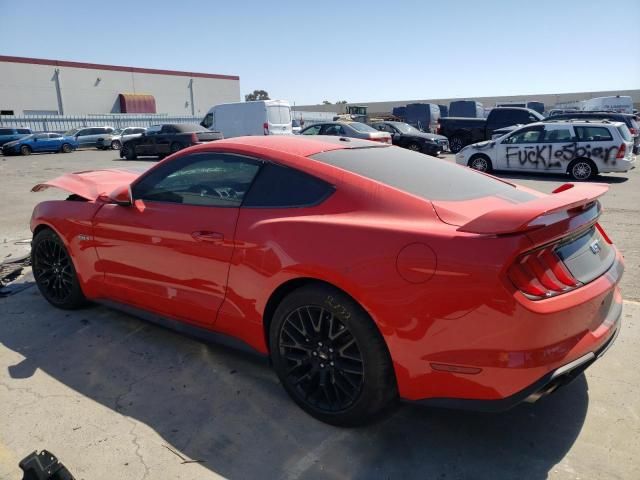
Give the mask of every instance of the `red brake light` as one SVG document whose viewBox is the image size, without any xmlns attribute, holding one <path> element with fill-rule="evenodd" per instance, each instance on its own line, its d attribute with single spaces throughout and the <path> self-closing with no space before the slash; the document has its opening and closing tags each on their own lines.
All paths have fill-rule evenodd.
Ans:
<svg viewBox="0 0 640 480">
<path fill-rule="evenodd" d="M 265 135 L 269 135 L 269 126 L 267 122 L 264 122 L 263 125 L 263 134 Z"/>
<path fill-rule="evenodd" d="M 508 270 L 508 277 L 515 286 L 526 295 L 535 299 L 547 298 L 558 295 L 577 288 L 580 284 L 568 270 L 555 252 L 555 244 L 538 250 L 521 255 Z"/>
<path fill-rule="evenodd" d="M 632 127 L 629 129 L 631 134 L 635 136 L 636 135 L 638 135 L 638 129 Z"/>
<path fill-rule="evenodd" d="M 616 155 L 616 159 L 623 159 L 625 155 L 626 151 L 626 144 L 624 143 L 622 143 L 618 150 L 618 152 Z"/>
</svg>

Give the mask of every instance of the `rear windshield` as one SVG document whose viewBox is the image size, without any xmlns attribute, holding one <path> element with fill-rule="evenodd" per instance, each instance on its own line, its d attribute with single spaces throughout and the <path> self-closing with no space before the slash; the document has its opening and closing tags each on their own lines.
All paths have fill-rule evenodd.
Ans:
<svg viewBox="0 0 640 480">
<path fill-rule="evenodd" d="M 623 139 L 628 142 L 632 141 L 632 137 L 630 132 L 627 126 L 625 125 L 621 125 L 617 127 Z"/>
<path fill-rule="evenodd" d="M 290 108 L 286 106 L 270 105 L 272 106 L 267 106 L 267 111 L 268 119 L 269 123 L 274 124 L 291 124 Z"/>
<path fill-rule="evenodd" d="M 380 147 L 378 148 L 361 148 L 343 149 L 324 152 L 313 155 L 310 158 L 363 176 L 425 199 L 447 201 L 467 200 L 487 196 L 497 196 L 516 201 L 525 201 L 534 197 L 529 194 L 521 191 L 506 183 L 445 160 L 438 159 L 397 147 Z"/>
</svg>

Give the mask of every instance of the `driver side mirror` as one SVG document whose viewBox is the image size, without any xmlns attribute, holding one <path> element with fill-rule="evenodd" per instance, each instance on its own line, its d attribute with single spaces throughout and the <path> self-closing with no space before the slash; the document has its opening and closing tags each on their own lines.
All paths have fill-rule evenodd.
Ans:
<svg viewBox="0 0 640 480">
<path fill-rule="evenodd" d="M 122 206 L 131 206 L 133 202 L 129 185 L 125 185 L 117 188 L 107 196 L 107 202 L 115 204 Z"/>
</svg>

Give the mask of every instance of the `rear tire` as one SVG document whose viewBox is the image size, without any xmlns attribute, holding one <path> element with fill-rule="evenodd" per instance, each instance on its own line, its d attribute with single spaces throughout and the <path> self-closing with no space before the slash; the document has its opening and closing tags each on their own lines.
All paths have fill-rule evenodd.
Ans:
<svg viewBox="0 0 640 480">
<path fill-rule="evenodd" d="M 81 289 L 73 262 L 62 241 L 56 233 L 47 228 L 40 231 L 34 236 L 32 243 L 31 261 L 34 277 L 39 290 L 45 299 L 57 308 L 66 309 L 76 309 L 86 305 L 87 301 Z"/>
<path fill-rule="evenodd" d="M 271 357 L 276 372 L 285 390 L 302 409 L 321 421 L 338 426 L 355 426 L 370 422 L 391 406 L 397 397 L 397 387 L 391 360 L 383 338 L 372 320 L 354 300 L 335 288 L 321 284 L 313 284 L 297 289 L 284 298 L 274 313 L 269 334 Z"/>
<path fill-rule="evenodd" d="M 137 156 L 133 147 L 125 144 L 122 148 L 121 154 L 121 158 L 122 156 L 128 160 L 134 160 L 138 157 Z"/>
<path fill-rule="evenodd" d="M 31 154 L 32 153 L 32 149 L 28 146 L 27 145 L 23 145 L 20 149 L 20 153 L 24 156 L 27 156 Z"/>
<path fill-rule="evenodd" d="M 72 150 L 72 148 L 70 144 L 65 143 L 65 144 L 62 145 L 61 150 L 64 153 L 70 153 Z"/>
<path fill-rule="evenodd" d="M 463 138 L 459 136 L 454 136 L 449 139 L 449 146 L 450 150 L 452 153 L 456 153 L 460 151 L 465 146 L 465 142 Z"/>
<path fill-rule="evenodd" d="M 571 177 L 575 180 L 580 181 L 586 181 L 594 177 L 598 174 L 597 168 L 593 162 L 589 159 L 582 158 L 580 159 L 576 159 L 569 164 L 567 171 Z"/>
<path fill-rule="evenodd" d="M 473 169 L 481 172 L 488 173 L 492 172 L 492 163 L 490 159 L 486 155 L 480 154 L 476 154 L 471 157 L 468 162 L 468 166 Z"/>
</svg>

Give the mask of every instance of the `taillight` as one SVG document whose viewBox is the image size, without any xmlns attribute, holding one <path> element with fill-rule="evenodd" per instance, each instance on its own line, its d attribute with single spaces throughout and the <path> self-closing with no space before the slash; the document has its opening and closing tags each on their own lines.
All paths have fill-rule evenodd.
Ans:
<svg viewBox="0 0 640 480">
<path fill-rule="evenodd" d="M 264 123 L 263 124 L 263 134 L 265 135 L 269 135 L 269 126 L 267 122 L 266 122 Z"/>
<path fill-rule="evenodd" d="M 632 127 L 629 129 L 631 134 L 635 136 L 638 135 L 638 129 Z"/>
<path fill-rule="evenodd" d="M 391 144 L 392 142 L 390 137 L 385 137 L 370 137 L 369 140 L 383 143 Z"/>
<path fill-rule="evenodd" d="M 626 144 L 624 143 L 622 143 L 618 150 L 618 152 L 616 155 L 616 159 L 622 159 L 625 157 L 626 149 Z"/>
<path fill-rule="evenodd" d="M 196 133 L 192 133 L 191 136 L 191 142 L 192 144 L 196 144 L 199 143 L 199 139 Z"/>
<path fill-rule="evenodd" d="M 555 252 L 555 245 L 553 245 L 521 255 L 508 270 L 508 277 L 516 287 L 531 299 L 540 299 L 555 296 L 577 288 L 581 285 L 568 270 Z"/>
<path fill-rule="evenodd" d="M 598 231 L 605 241 L 609 244 L 613 244 L 613 243 L 604 230 L 602 226 L 598 223 L 596 223 L 595 226 Z"/>
</svg>

